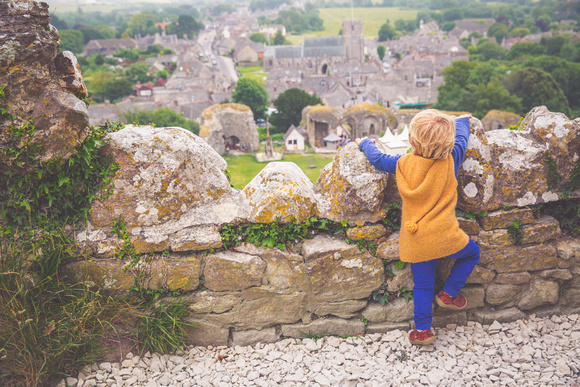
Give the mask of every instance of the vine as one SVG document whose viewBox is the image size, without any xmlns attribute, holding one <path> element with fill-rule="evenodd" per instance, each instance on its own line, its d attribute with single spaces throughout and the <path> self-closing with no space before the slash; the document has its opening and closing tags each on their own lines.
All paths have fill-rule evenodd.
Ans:
<svg viewBox="0 0 580 387">
<path fill-rule="evenodd" d="M 560 180 L 561 180 L 561 176 L 559 174 L 557 170 L 557 167 L 550 153 L 549 152 L 546 158 L 544 158 L 544 162 L 546 162 L 548 166 L 548 175 L 547 180 L 548 190 L 551 190 L 556 187 Z"/>
<path fill-rule="evenodd" d="M 519 221 L 513 221 L 511 225 L 507 227 L 507 231 L 509 235 L 511 235 L 515 245 L 520 245 L 522 244 L 522 240 L 523 238 L 521 225 Z"/>
</svg>

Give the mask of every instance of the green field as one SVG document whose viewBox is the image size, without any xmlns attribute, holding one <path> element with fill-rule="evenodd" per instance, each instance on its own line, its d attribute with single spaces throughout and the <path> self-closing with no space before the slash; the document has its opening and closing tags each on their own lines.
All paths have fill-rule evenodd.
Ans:
<svg viewBox="0 0 580 387">
<path fill-rule="evenodd" d="M 246 67 L 242 66 L 238 66 L 237 69 L 243 76 L 243 77 L 253 79 L 261 83 L 261 84 L 265 84 L 265 79 L 264 79 L 267 75 L 266 73 L 262 72 L 264 67 L 260 66 L 248 66 Z"/>
<path fill-rule="evenodd" d="M 377 38 L 380 27 L 388 20 L 392 23 L 396 20 L 400 19 L 407 20 L 415 20 L 418 10 L 402 10 L 397 7 L 361 7 L 353 9 L 352 13 L 355 19 L 363 19 L 363 32 L 365 39 L 370 40 Z M 324 31 L 310 31 L 302 35 L 287 35 L 286 38 L 294 44 L 300 44 L 302 41 L 302 37 L 309 37 L 333 35 L 338 35 L 342 27 L 342 19 L 351 19 L 351 8 L 318 8 L 319 15 L 324 22 Z"/>
<path fill-rule="evenodd" d="M 227 162 L 229 171 L 231 178 L 231 183 L 235 188 L 240 189 L 249 183 L 268 163 L 259 163 L 253 154 L 239 156 L 229 155 L 223 155 L 224 160 Z M 294 162 L 303 170 L 308 178 L 313 182 L 317 180 L 323 168 L 332 161 L 334 154 L 307 154 L 285 153 L 282 162 Z M 309 168 L 309 159 L 316 159 L 316 168 Z"/>
</svg>

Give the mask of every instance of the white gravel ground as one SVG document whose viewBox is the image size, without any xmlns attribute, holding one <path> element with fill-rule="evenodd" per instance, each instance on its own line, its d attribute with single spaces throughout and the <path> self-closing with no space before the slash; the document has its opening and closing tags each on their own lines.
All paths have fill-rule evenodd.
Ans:
<svg viewBox="0 0 580 387">
<path fill-rule="evenodd" d="M 258 344 L 252 347 L 189 347 L 186 353 L 171 355 L 145 354 L 141 357 L 131 354 L 121 363 L 101 363 L 86 367 L 76 378 L 67 378 L 59 386 L 147 386 L 221 386 L 444 386 L 578 386 L 580 379 L 580 317 L 576 314 L 547 318 L 534 318 L 507 323 L 487 325 L 471 322 L 466 326 L 449 325 L 445 328 L 435 329 L 437 340 L 434 345 L 423 347 L 412 346 L 408 341 L 407 332 L 397 331 L 349 338 L 327 337 L 315 341 L 311 339 L 287 339 L 271 344 Z"/>
</svg>

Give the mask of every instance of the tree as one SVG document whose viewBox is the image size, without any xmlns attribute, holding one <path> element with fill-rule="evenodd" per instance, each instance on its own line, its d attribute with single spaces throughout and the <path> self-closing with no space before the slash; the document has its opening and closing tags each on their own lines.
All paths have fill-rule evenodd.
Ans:
<svg viewBox="0 0 580 387">
<path fill-rule="evenodd" d="M 104 95 L 108 100 L 113 101 L 118 100 L 130 95 L 133 91 L 133 85 L 128 79 L 124 78 L 118 78 L 111 81 L 106 85 Z"/>
<path fill-rule="evenodd" d="M 286 40 L 284 36 L 282 34 L 281 30 L 278 30 L 274 38 L 273 43 L 275 45 L 282 45 L 286 44 Z"/>
<path fill-rule="evenodd" d="M 84 26 L 79 29 L 83 36 L 83 40 L 84 44 L 86 44 L 91 40 L 105 39 L 102 33 L 95 27 L 91 26 Z"/>
<path fill-rule="evenodd" d="M 386 49 L 384 45 L 378 45 L 377 48 L 377 54 L 381 61 L 382 61 L 385 55 L 386 51 Z"/>
<path fill-rule="evenodd" d="M 513 60 L 520 57 L 527 56 L 537 56 L 545 54 L 545 47 L 539 43 L 535 42 L 527 42 L 521 41 L 523 42 L 517 42 L 512 46 L 507 54 L 506 58 L 509 60 Z"/>
<path fill-rule="evenodd" d="M 127 67 L 125 71 L 126 75 L 134 82 L 138 81 L 142 83 L 145 83 L 151 80 L 151 78 L 149 75 L 149 68 L 146 62 L 136 62 Z"/>
<path fill-rule="evenodd" d="M 166 127 L 177 126 L 188 130 L 197 135 L 199 134 L 199 124 L 195 121 L 190 119 L 186 119 L 183 114 L 174 111 L 168 108 L 161 108 L 156 110 L 144 110 L 130 111 L 124 114 L 125 118 L 127 122 L 142 125 L 154 124 L 157 127 Z"/>
<path fill-rule="evenodd" d="M 521 27 L 516 27 L 518 28 L 514 28 L 509 34 L 510 37 L 524 37 L 530 34 L 530 30 L 529 28 Z"/>
<path fill-rule="evenodd" d="M 259 43 L 263 43 L 266 45 L 268 45 L 268 41 L 264 35 L 265 34 L 259 33 L 254 33 L 248 38 L 254 42 Z"/>
<path fill-rule="evenodd" d="M 104 101 L 107 88 L 113 77 L 111 72 L 103 69 L 96 72 L 90 77 L 90 80 L 87 80 L 87 87 L 90 94 L 94 96 L 93 100 L 94 99 L 98 99 Z"/>
<path fill-rule="evenodd" d="M 485 39 L 483 39 L 478 42 L 477 46 L 473 46 L 468 48 L 470 60 L 474 60 L 487 61 L 491 59 L 501 59 L 505 58 L 507 52 L 502 46 L 495 42 Z"/>
<path fill-rule="evenodd" d="M 128 23 L 128 28 L 127 33 L 132 36 L 135 36 L 139 34 L 143 36 L 150 33 L 152 34 L 156 32 L 155 23 L 155 16 L 151 13 L 147 12 L 143 12 L 132 15 Z"/>
<path fill-rule="evenodd" d="M 448 32 L 452 30 L 456 27 L 456 23 L 454 22 L 443 22 L 441 26 L 441 30 Z"/>
<path fill-rule="evenodd" d="M 83 36 L 81 32 L 77 30 L 63 30 L 59 32 L 60 36 L 61 46 L 60 44 L 60 49 L 64 51 L 70 51 L 74 53 L 80 53 L 84 50 Z"/>
<path fill-rule="evenodd" d="M 94 60 L 95 65 L 100 66 L 104 64 L 105 62 L 105 60 L 102 54 L 97 54 L 94 58 L 93 62 Z"/>
<path fill-rule="evenodd" d="M 443 21 L 451 21 L 460 20 L 464 18 L 464 14 L 462 9 L 457 7 L 453 8 L 447 9 L 443 12 Z"/>
<path fill-rule="evenodd" d="M 522 106 L 525 112 L 529 111 L 536 106 L 544 105 L 551 111 L 561 112 L 565 114 L 569 114 L 569 105 L 565 95 L 552 76 L 546 72 L 542 70 L 534 68 L 525 68 L 509 75 L 506 81 L 507 89 L 518 96 L 522 99 Z"/>
<path fill-rule="evenodd" d="M 237 83 L 232 95 L 232 102 L 243 104 L 251 108 L 255 119 L 264 117 L 269 104 L 269 96 L 267 91 L 262 84 L 255 80 L 248 78 L 241 78 Z"/>
<path fill-rule="evenodd" d="M 559 56 L 564 59 L 573 62 L 578 62 L 580 58 L 579 52 L 575 45 L 572 43 L 567 43 L 563 45 L 562 45 Z"/>
<path fill-rule="evenodd" d="M 396 39 L 397 34 L 395 29 L 391 24 L 387 22 L 380 27 L 378 34 L 378 41 L 384 41 Z"/>
<path fill-rule="evenodd" d="M 67 22 L 57 17 L 56 15 L 52 14 L 51 17 L 50 24 L 51 24 L 60 31 L 63 30 L 67 30 L 68 28 Z"/>
<path fill-rule="evenodd" d="M 489 26 L 487 33 L 489 37 L 495 37 L 497 42 L 500 43 L 502 42 L 504 38 L 508 36 L 508 27 L 503 23 L 497 23 L 497 22 Z"/>
<path fill-rule="evenodd" d="M 311 95 L 303 90 L 295 88 L 292 88 L 280 94 L 276 100 L 272 101 L 278 112 L 273 113 L 270 120 L 279 132 L 284 132 L 292 125 L 299 126 L 302 116 L 302 110 L 307 106 L 322 104 L 320 98 L 315 95 Z"/>
<path fill-rule="evenodd" d="M 461 102 L 458 107 L 462 110 L 470 111 L 475 116 L 481 119 L 491 110 L 496 109 L 521 114 L 522 109 L 521 100 L 518 96 L 510 94 L 498 78 L 493 78 L 486 84 L 470 84 L 461 94 L 459 99 Z"/>
</svg>

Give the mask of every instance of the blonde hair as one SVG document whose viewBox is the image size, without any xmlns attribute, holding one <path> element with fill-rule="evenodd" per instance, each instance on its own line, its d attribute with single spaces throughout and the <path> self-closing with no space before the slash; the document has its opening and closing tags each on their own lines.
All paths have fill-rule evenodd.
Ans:
<svg viewBox="0 0 580 387">
<path fill-rule="evenodd" d="M 413 153 L 422 157 L 432 159 L 443 159 L 448 157 L 453 148 L 455 140 L 455 128 L 454 121 L 446 114 L 434 109 L 430 109 L 419 112 L 410 122 L 409 135 L 410 144 L 413 148 Z"/>
</svg>

